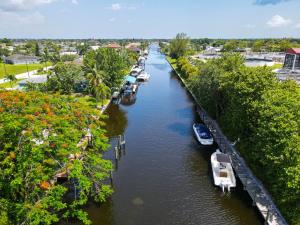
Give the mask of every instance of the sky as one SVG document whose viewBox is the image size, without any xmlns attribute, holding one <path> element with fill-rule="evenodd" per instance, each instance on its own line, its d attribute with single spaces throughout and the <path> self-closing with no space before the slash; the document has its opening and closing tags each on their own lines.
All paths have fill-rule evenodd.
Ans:
<svg viewBox="0 0 300 225">
<path fill-rule="evenodd" d="M 287 37 L 300 38 L 300 0 L 117 0 L 113 1 L 109 0 L 0 0 L 0 38 L 6 37 L 11 38 L 171 38 L 182 31 L 192 38 L 280 38 Z"/>
</svg>

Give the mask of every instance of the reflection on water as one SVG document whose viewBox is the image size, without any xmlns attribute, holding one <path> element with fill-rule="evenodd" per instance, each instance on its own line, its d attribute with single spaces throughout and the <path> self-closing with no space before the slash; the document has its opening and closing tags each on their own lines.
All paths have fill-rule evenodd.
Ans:
<svg viewBox="0 0 300 225">
<path fill-rule="evenodd" d="M 125 111 L 121 109 L 119 105 L 111 104 L 107 110 L 105 114 L 109 116 L 108 117 L 106 120 L 106 128 L 108 137 L 114 137 L 118 135 L 120 135 L 124 133 L 128 123 L 127 117 Z"/>
<path fill-rule="evenodd" d="M 160 225 L 187 224 L 250 225 L 256 225 L 261 223 L 247 196 L 240 185 L 228 195 L 222 195 L 221 190 L 213 185 L 210 164 L 210 156 L 217 146 L 208 147 L 200 146 L 195 139 L 191 128 L 194 121 L 200 121 L 195 111 L 195 105 L 178 79 L 172 72 L 163 55 L 159 52 L 157 47 L 152 46 L 146 65 L 146 70 L 152 76 L 147 84 L 140 86 L 135 103 L 130 105 L 111 105 L 106 113 L 109 117 L 107 128 L 110 137 L 125 133 L 126 141 L 126 155 L 122 157 L 114 174 L 113 184 L 115 192 L 109 201 L 99 206 L 91 204 L 87 210 L 95 225 Z"/>
</svg>

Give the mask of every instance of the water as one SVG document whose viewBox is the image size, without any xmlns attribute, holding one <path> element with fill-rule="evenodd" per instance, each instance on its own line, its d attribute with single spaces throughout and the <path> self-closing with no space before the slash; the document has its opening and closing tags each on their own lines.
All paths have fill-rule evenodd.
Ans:
<svg viewBox="0 0 300 225">
<path fill-rule="evenodd" d="M 272 66 L 276 63 L 272 61 L 258 60 L 246 60 L 245 63 L 246 66 L 250 67 L 265 66 Z"/>
<path fill-rule="evenodd" d="M 134 103 L 126 101 L 126 105 L 112 105 L 108 108 L 107 115 L 109 116 L 107 128 L 110 136 L 114 136 L 125 132 L 126 140 L 126 151 L 117 165 L 117 169 L 114 174 L 114 186 L 115 192 L 109 201 L 99 206 L 91 204 L 87 210 L 94 224 L 99 225 L 175 225 L 212 224 L 221 225 L 230 224 L 253 225 L 262 224 L 247 195 L 240 186 L 233 190 L 231 194 L 223 195 L 218 187 L 214 187 L 209 160 L 211 152 L 217 147 L 200 147 L 193 136 L 192 124 L 199 119 L 196 115 L 194 103 L 176 76 L 162 54 L 158 50 L 156 46 L 152 46 L 146 65 L 146 71 L 150 73 L 151 77 L 148 83 L 141 85 Z M 108 152 L 108 157 L 113 158 L 112 152 Z"/>
</svg>

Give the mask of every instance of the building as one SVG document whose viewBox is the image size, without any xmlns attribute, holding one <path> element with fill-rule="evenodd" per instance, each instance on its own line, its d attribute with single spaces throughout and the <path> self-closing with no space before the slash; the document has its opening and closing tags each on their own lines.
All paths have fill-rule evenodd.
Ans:
<svg viewBox="0 0 300 225">
<path fill-rule="evenodd" d="M 39 63 L 39 59 L 38 57 L 26 55 L 15 54 L 4 58 L 4 62 L 7 64 L 12 64 L 16 65 L 21 64 L 30 64 Z"/>
<path fill-rule="evenodd" d="M 117 49 L 117 50 L 122 48 L 119 44 L 115 43 L 111 43 L 106 46 L 108 48 Z"/>
<path fill-rule="evenodd" d="M 279 80 L 285 80 L 290 79 L 295 80 L 299 85 L 300 83 L 300 48 L 294 48 L 287 50 L 283 66 L 283 68 L 275 71 Z"/>
<path fill-rule="evenodd" d="M 287 50 L 284 62 L 283 69 L 286 69 L 294 71 L 300 71 L 300 48 L 294 48 Z"/>
<path fill-rule="evenodd" d="M 29 83 L 34 84 L 39 84 L 47 82 L 47 75 L 35 75 L 23 80 L 18 83 L 19 86 L 18 89 L 22 89 L 28 85 Z"/>
</svg>

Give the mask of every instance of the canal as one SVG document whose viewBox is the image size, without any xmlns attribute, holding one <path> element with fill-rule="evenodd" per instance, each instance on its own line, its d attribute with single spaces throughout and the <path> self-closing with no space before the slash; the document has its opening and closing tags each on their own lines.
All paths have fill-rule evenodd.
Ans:
<svg viewBox="0 0 300 225">
<path fill-rule="evenodd" d="M 117 164 L 113 179 L 115 194 L 104 204 L 97 206 L 92 204 L 88 206 L 88 211 L 94 225 L 194 225 L 203 224 L 254 225 L 262 223 L 255 209 L 251 206 L 251 202 L 240 185 L 229 194 L 222 194 L 221 190 L 213 185 L 210 163 L 210 155 L 217 147 L 201 147 L 193 137 L 192 124 L 200 119 L 196 115 L 194 102 L 171 69 L 164 56 L 159 51 L 157 46 L 152 44 L 146 66 L 146 71 L 151 74 L 150 82 L 140 85 L 135 101 L 125 101 L 119 105 L 111 105 L 105 114 L 109 115 L 107 129 L 110 137 L 124 133 L 126 138 L 126 150 Z M 112 150 L 106 154 L 108 158 L 114 158 Z"/>
</svg>

